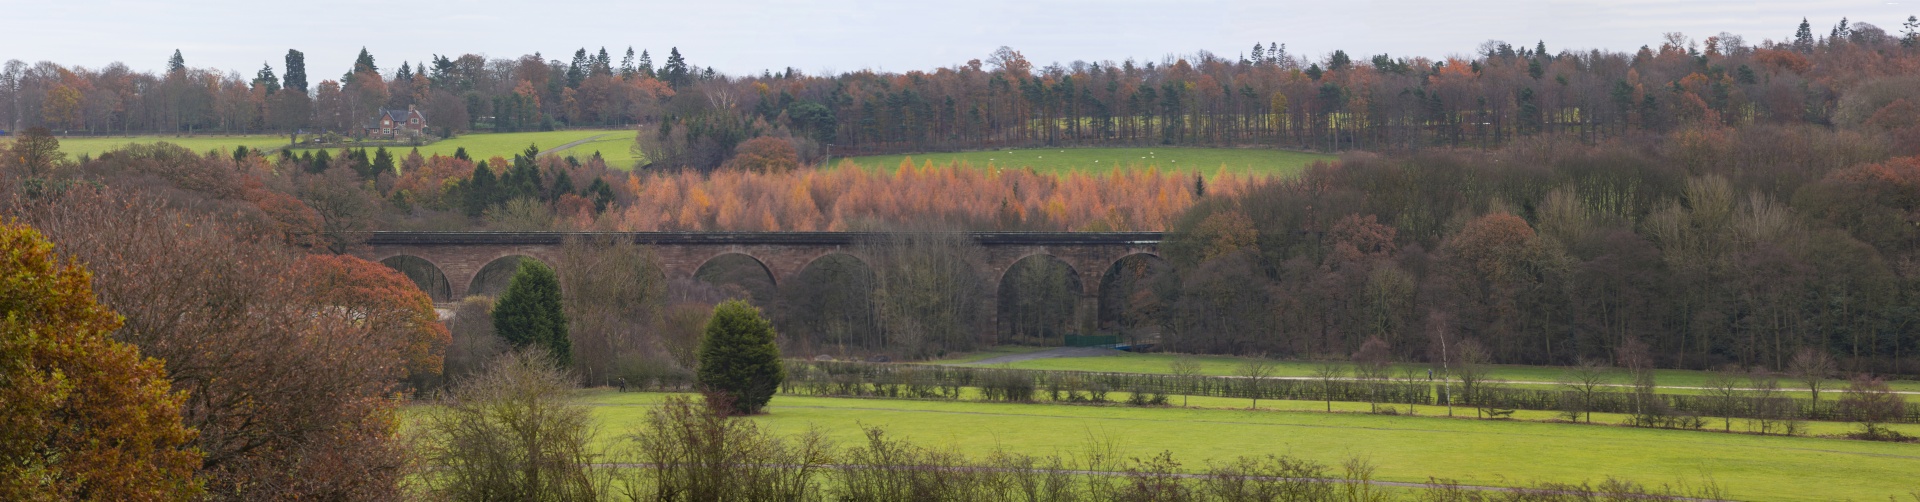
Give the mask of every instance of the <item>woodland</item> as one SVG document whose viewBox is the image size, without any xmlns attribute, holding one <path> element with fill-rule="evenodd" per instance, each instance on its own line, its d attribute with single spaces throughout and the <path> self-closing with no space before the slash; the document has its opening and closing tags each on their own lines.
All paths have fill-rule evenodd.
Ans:
<svg viewBox="0 0 1920 502">
<path fill-rule="evenodd" d="M 410 454 L 399 435 L 403 398 L 468 394 L 490 364 L 523 367 L 532 383 L 548 363 L 514 359 L 519 333 L 497 333 L 500 299 L 479 296 L 436 303 L 403 271 L 352 256 L 373 230 L 590 231 L 872 231 L 889 233 L 854 259 L 825 259 L 782 285 L 726 265 L 668 281 L 645 247 L 577 238 L 545 272 L 544 300 L 564 317 L 546 326 L 554 357 L 577 386 L 691 380 L 715 305 L 766 316 L 786 357 L 922 360 L 1005 345 L 1061 345 L 1066 335 L 1108 333 L 1182 353 L 1415 362 L 1456 361 L 1469 346 L 1484 363 L 1791 372 L 1825 360 L 1824 374 L 1920 375 L 1920 58 L 1920 20 L 1893 32 L 1843 20 L 1818 35 L 1806 21 L 1781 41 L 1673 34 L 1632 52 L 1561 51 L 1490 41 L 1475 54 L 1446 58 L 1294 54 L 1271 42 L 1232 58 L 1204 52 L 1158 60 L 1037 65 L 1009 47 L 952 67 L 896 73 L 726 75 L 692 65 L 675 47 L 657 69 L 649 52 L 576 51 L 571 59 L 441 56 L 384 70 L 365 49 L 343 76 L 311 83 L 300 51 L 252 76 L 190 66 L 177 50 L 162 73 L 8 61 L 0 73 L 1 214 L 8 260 L 61 286 L 0 298 L 8 309 L 86 327 L 80 349 L 173 385 L 123 391 L 186 426 L 138 438 L 158 453 L 153 478 L 188 469 L 197 481 L 129 497 L 402 499 Z M 510 157 L 424 156 L 405 147 L 196 151 L 156 142 L 71 159 L 58 148 L 61 137 L 113 134 L 269 134 L 355 136 L 378 108 L 421 108 L 435 136 L 580 127 L 636 128 L 636 166 L 528 150 Z M 1310 150 L 1340 155 L 1286 178 L 1154 168 L 1057 175 L 960 163 L 862 170 L 844 156 L 1009 148 L 1134 145 Z M 1161 252 L 1105 271 L 1070 270 L 1058 261 L 1030 260 L 998 279 L 979 276 L 981 250 L 957 231 L 1165 231 Z M 70 490 L 101 490 L 84 475 L 3 469 L 0 496 L 31 481 Z M 1075 318 L 1079 280 L 1104 282 L 1097 319 Z M 0 345 L 7 357 L 73 357 L 50 346 Z M 17 438 L 0 432 L 0 447 L 58 458 Z"/>
</svg>

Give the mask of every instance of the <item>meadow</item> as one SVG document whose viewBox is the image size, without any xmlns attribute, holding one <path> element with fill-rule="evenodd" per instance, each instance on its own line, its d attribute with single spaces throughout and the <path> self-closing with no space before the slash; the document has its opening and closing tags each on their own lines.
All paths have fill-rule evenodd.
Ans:
<svg viewBox="0 0 1920 502">
<path fill-rule="evenodd" d="M 237 147 L 245 146 L 251 149 L 272 149 L 288 145 L 288 137 L 281 135 L 188 136 L 169 136 L 145 135 L 139 136 L 59 137 L 61 150 L 69 160 L 77 160 L 80 156 L 98 157 L 100 153 L 124 147 L 131 144 L 148 144 L 162 142 L 169 142 L 199 153 L 214 150 L 230 153 Z"/>
<path fill-rule="evenodd" d="M 995 357 L 1044 350 L 1030 347 L 1005 347 L 990 351 L 960 355 L 933 363 L 1039 370 L 1171 374 L 1171 364 L 1181 356 L 1176 354 L 1117 352 L 1111 356 L 1033 359 L 1010 363 L 982 364 L 978 361 Z M 1513 382 L 1555 382 L 1565 374 L 1566 368 L 1546 366 L 1488 365 L 1488 378 Z M 1234 356 L 1195 355 L 1190 357 L 1199 364 L 1201 375 L 1233 376 L 1248 359 Z M 1662 387 L 1702 387 L 1707 385 L 1710 372 L 1689 370 L 1655 370 L 1655 381 Z M 1272 377 L 1311 377 L 1322 363 L 1306 361 L 1275 360 Z M 1887 383 L 1893 390 L 1903 392 L 1920 392 L 1920 381 L 1892 380 Z M 1430 366 L 1425 364 L 1400 364 L 1395 367 L 1393 374 L 1397 379 L 1410 370 L 1422 376 Z M 1844 380 L 1828 379 L 1822 388 L 1822 399 L 1829 397 L 1828 392 L 1842 389 L 1848 384 Z M 1788 377 L 1782 377 L 1782 388 L 1805 390 L 1805 384 Z M 1627 384 L 1623 376 L 1616 376 L 1614 383 Z"/>
<path fill-rule="evenodd" d="M 1323 402 L 1263 402 L 1261 411 L 1243 409 L 1246 401 L 1194 398 L 1194 408 L 1054 405 L 804 397 L 783 395 L 774 398 L 768 414 L 751 418 L 778 434 L 792 434 L 816 427 L 842 447 L 860 441 L 863 427 L 877 427 L 918 444 L 981 457 L 998 449 L 1036 455 L 1076 455 L 1094 441 L 1113 441 L 1126 457 L 1144 458 L 1165 450 L 1192 472 L 1237 456 L 1283 454 L 1333 465 L 1360 457 L 1378 467 L 1377 480 L 1420 483 L 1436 477 L 1471 485 L 1511 486 L 1547 482 L 1599 482 L 1611 477 L 1652 485 L 1698 485 L 1709 479 L 1740 500 L 1781 500 L 1884 499 L 1920 488 L 1920 445 L 1802 437 L 1766 436 L 1508 420 L 1447 419 L 1443 408 L 1420 407 L 1420 417 L 1320 412 Z M 599 421 L 604 440 L 628 433 L 665 394 L 593 391 L 582 395 Z M 1366 405 L 1336 402 L 1336 410 L 1355 411 Z"/>
<path fill-rule="evenodd" d="M 917 166 L 929 162 L 941 167 L 958 161 L 978 167 L 998 169 L 1031 169 L 1044 174 L 1062 174 L 1073 172 L 1104 174 L 1117 169 L 1132 170 L 1152 167 L 1164 172 L 1200 172 L 1207 176 L 1229 173 L 1238 175 L 1293 176 L 1315 161 L 1331 161 L 1336 158 L 1330 155 L 1270 149 L 1220 148 L 1149 147 L 1145 148 L 1087 148 L 1021 149 L 967 152 L 864 156 L 848 158 L 853 163 L 866 169 L 892 169 L 909 160 Z"/>
<path fill-rule="evenodd" d="M 463 147 L 469 156 L 477 161 L 498 157 L 506 159 L 523 152 L 532 144 L 544 151 L 552 150 L 576 141 L 589 141 L 568 150 L 551 152 L 564 156 L 571 154 L 584 159 L 592 154 L 594 149 L 580 151 L 579 147 L 620 137 L 626 139 L 615 141 L 623 145 L 631 145 L 636 131 L 622 129 L 618 130 L 576 130 L 500 133 L 469 133 L 417 147 L 421 155 L 429 157 L 435 155 L 450 156 Z M 609 167 L 626 168 L 630 163 L 631 156 L 625 149 L 598 148 L 609 161 Z M 386 147 L 399 158 L 415 147 Z M 630 160 L 625 164 L 617 164 L 611 159 L 615 154 L 625 156 Z M 294 149 L 295 153 L 309 152 L 316 149 Z"/>
</svg>

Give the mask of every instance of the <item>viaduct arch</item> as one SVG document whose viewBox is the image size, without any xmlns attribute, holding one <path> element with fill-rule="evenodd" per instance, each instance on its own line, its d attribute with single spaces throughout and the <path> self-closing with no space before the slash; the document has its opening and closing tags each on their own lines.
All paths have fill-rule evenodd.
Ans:
<svg viewBox="0 0 1920 502">
<path fill-rule="evenodd" d="M 874 261 L 862 252 L 864 245 L 886 239 L 888 234 L 859 232 L 373 232 L 357 255 L 390 265 L 411 277 L 438 302 L 448 302 L 489 289 L 491 279 L 482 273 L 513 256 L 533 259 L 556 264 L 563 244 L 568 238 L 635 243 L 649 247 L 659 259 L 667 278 L 692 278 L 703 265 L 722 255 L 737 254 L 751 258 L 764 267 L 776 286 L 795 279 L 811 262 L 833 254 L 847 254 L 872 267 Z M 1159 257 L 1160 232 L 973 232 L 965 234 L 985 250 L 982 266 L 990 291 L 997 292 L 1010 269 L 1022 259 L 1045 255 L 1064 263 L 1079 277 L 1079 299 L 1075 317 L 1080 325 L 1092 328 L 1100 313 L 1099 300 L 1109 272 L 1126 260 L 1146 256 Z"/>
</svg>

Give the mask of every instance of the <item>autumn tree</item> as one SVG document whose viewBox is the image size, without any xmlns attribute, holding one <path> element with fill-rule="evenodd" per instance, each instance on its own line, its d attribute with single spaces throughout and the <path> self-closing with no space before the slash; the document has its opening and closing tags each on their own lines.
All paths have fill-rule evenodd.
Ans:
<svg viewBox="0 0 1920 502">
<path fill-rule="evenodd" d="M 753 172 L 774 173 L 792 170 L 799 166 L 799 156 L 791 141 L 784 138 L 762 136 L 742 142 L 736 147 L 733 158 L 726 163 L 727 168 Z"/>
<path fill-rule="evenodd" d="M 571 346 L 568 323 L 559 283 L 552 268 L 537 260 L 520 260 L 516 272 L 491 311 L 495 333 L 515 348 L 539 347 L 563 366 L 570 364 Z"/>
<path fill-rule="evenodd" d="M 733 412 L 746 415 L 756 414 L 765 408 L 785 377 L 772 324 L 761 315 L 759 309 L 742 300 L 730 300 L 715 307 L 700 345 L 697 375 L 703 389 L 716 404 L 729 403 Z"/>
<path fill-rule="evenodd" d="M 370 336 L 396 339 L 401 345 L 401 363 L 406 369 L 406 382 L 417 391 L 436 386 L 443 374 L 443 365 L 451 336 L 447 328 L 439 320 L 431 298 L 400 272 L 384 265 L 349 256 L 337 255 L 311 255 L 304 258 L 300 283 L 312 290 L 309 298 L 321 305 L 344 309 L 347 314 L 366 323 Z"/>
<path fill-rule="evenodd" d="M 656 322 L 665 306 L 667 283 L 654 254 L 628 240 L 612 242 L 595 239 L 572 238 L 562 244 L 556 273 L 562 296 L 574 366 L 588 383 L 598 385 L 612 382 L 622 367 L 666 359 L 658 353 L 648 330 L 636 329 Z"/>
<path fill-rule="evenodd" d="M 1862 438 L 1875 440 L 1888 439 L 1900 440 L 1903 435 L 1893 430 L 1887 429 L 1884 424 L 1895 421 L 1906 412 L 1906 404 L 1901 396 L 1893 392 L 1883 380 L 1865 375 L 1857 375 L 1850 382 L 1839 403 L 1840 413 L 1847 418 L 1861 424 L 1863 431 L 1859 434 Z"/>
<path fill-rule="evenodd" d="M 41 127 L 32 127 L 24 131 L 5 148 L 3 165 L 24 178 L 43 178 L 51 174 L 55 168 L 63 162 L 64 154 L 60 152 L 59 142 L 48 129 Z"/>
<path fill-rule="evenodd" d="M 16 223 L 0 226 L 0 370 L 0 439 L 0 500 L 193 500 L 200 496 L 203 482 L 197 476 L 202 454 L 189 445 L 196 432 L 182 425 L 181 413 L 186 394 L 171 389 L 162 361 L 143 357 L 135 346 L 113 340 L 112 335 L 121 325 L 119 316 L 95 302 L 89 271 L 54 254 L 52 245 L 34 230 Z"/>
</svg>

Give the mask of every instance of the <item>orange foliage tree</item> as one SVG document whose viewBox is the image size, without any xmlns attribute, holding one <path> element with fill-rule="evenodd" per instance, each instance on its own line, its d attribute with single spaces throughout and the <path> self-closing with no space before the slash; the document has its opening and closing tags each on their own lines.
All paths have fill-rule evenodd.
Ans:
<svg viewBox="0 0 1920 502">
<path fill-rule="evenodd" d="M 90 273 L 76 264 L 61 264 L 51 245 L 37 232 L 21 225 L 0 225 L 0 336 L 0 404 L 0 480 L 0 500 L 189 500 L 202 490 L 196 475 L 202 455 L 188 446 L 195 434 L 180 420 L 184 393 L 174 392 L 161 361 L 142 357 L 136 347 L 112 340 L 111 334 L 122 325 L 118 315 L 95 302 Z"/>
<path fill-rule="evenodd" d="M 301 283 L 312 290 L 309 298 L 321 305 L 344 309 L 350 318 L 358 319 L 366 324 L 369 336 L 398 340 L 408 382 L 418 389 L 433 385 L 440 377 L 446 349 L 451 341 L 450 331 L 439 321 L 431 299 L 404 275 L 387 266 L 351 256 L 329 255 L 311 255 L 303 258 Z"/>
</svg>

